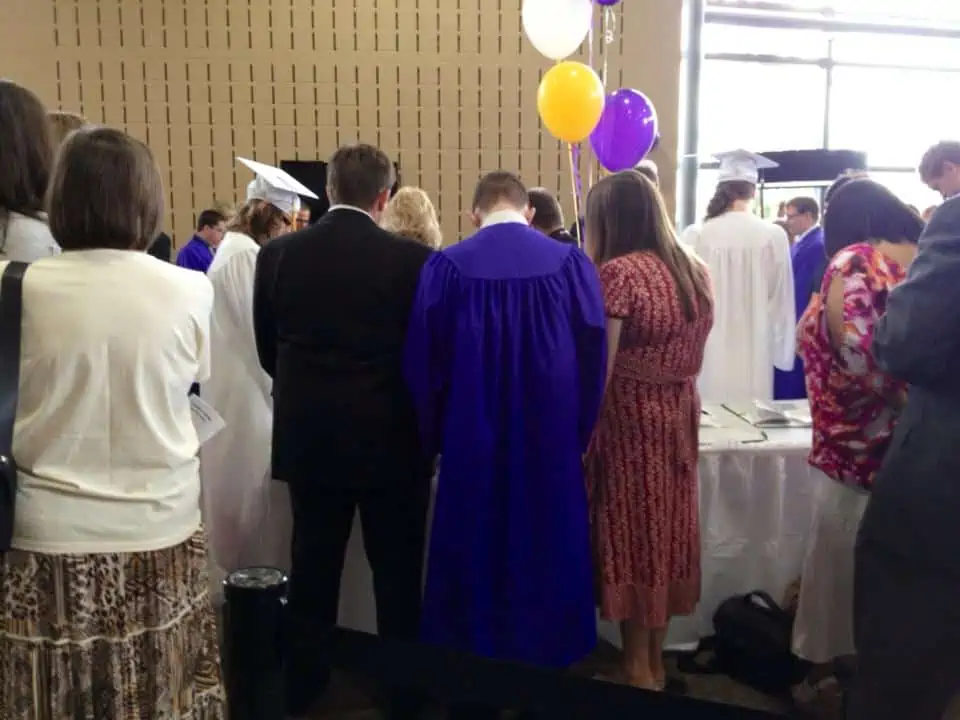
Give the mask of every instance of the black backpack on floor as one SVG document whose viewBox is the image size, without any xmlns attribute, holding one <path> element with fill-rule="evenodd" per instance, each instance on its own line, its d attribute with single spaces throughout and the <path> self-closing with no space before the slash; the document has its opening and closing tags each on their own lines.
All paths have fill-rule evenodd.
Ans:
<svg viewBox="0 0 960 720">
<path fill-rule="evenodd" d="M 791 649 L 793 616 L 777 604 L 767 593 L 756 591 L 744 595 L 731 597 L 722 603 L 715 613 L 713 619 L 715 634 L 701 642 L 696 651 L 683 655 L 678 662 L 678 670 L 691 674 L 723 674 L 762 692 L 779 697 L 789 696 L 790 688 L 803 680 L 811 665 L 794 655 Z"/>
</svg>

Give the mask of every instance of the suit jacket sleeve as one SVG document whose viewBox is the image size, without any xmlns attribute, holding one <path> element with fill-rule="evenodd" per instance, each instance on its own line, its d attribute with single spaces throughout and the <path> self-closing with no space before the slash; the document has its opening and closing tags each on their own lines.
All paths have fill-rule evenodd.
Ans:
<svg viewBox="0 0 960 720">
<path fill-rule="evenodd" d="M 920 248 L 904 282 L 891 291 L 884 316 L 878 322 L 874 330 L 873 351 L 880 366 L 891 374 L 912 384 L 935 389 L 944 386 L 956 387 L 960 382 L 954 364 L 960 354 L 960 335 L 955 331 L 960 325 L 960 200 L 952 200 L 934 215 L 920 240 Z"/>
<path fill-rule="evenodd" d="M 258 254 L 254 277 L 253 306 L 253 323 L 257 352 L 262 368 L 272 379 L 275 375 L 277 347 L 277 333 L 274 292 L 276 287 L 277 260 L 281 248 L 267 244 Z"/>
<path fill-rule="evenodd" d="M 452 355 L 451 346 L 454 341 L 453 328 L 457 318 L 456 309 L 458 286 L 458 274 L 452 265 L 440 252 L 428 259 L 422 269 L 408 324 L 403 363 L 404 377 L 416 410 L 422 445 L 429 458 L 440 453 L 442 443 L 442 426 Z"/>
</svg>

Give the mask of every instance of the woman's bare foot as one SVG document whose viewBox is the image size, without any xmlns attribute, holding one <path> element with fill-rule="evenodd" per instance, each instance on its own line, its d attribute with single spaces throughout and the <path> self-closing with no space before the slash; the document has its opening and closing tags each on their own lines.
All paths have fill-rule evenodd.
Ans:
<svg viewBox="0 0 960 720">
<path fill-rule="evenodd" d="M 660 690 L 665 689 L 667 678 L 666 669 L 664 665 L 662 655 L 658 655 L 651 658 L 652 672 L 653 678 Z"/>
<path fill-rule="evenodd" d="M 662 691 L 663 687 L 657 680 L 653 673 L 649 671 L 644 671 L 636 672 L 625 670 L 623 672 L 624 683 L 633 687 L 640 689 L 654 691 Z"/>
</svg>

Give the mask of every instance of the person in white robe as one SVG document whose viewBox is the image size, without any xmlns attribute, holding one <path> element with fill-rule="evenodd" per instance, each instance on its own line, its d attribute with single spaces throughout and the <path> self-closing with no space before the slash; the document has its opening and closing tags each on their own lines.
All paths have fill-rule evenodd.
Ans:
<svg viewBox="0 0 960 720">
<path fill-rule="evenodd" d="M 715 156 L 720 164 L 719 181 L 703 223 L 686 228 L 680 240 L 693 249 L 709 266 L 713 281 L 715 298 L 715 321 L 706 346 L 703 368 L 698 381 L 703 403 L 745 405 L 773 399 L 773 367 L 791 370 L 795 359 L 795 304 L 789 242 L 783 229 L 754 215 L 751 208 L 756 192 L 760 170 L 778 166 L 773 161 L 742 149 Z"/>
<path fill-rule="evenodd" d="M 211 376 L 200 390 L 202 399 L 211 405 L 225 421 L 226 427 L 201 449 L 201 473 L 204 519 L 209 536 L 213 566 L 211 577 L 217 590 L 224 575 L 243 567 L 268 566 L 288 571 L 292 522 L 286 485 L 271 479 L 270 462 L 273 414 L 271 378 L 261 369 L 255 344 L 252 313 L 254 273 L 260 246 L 291 230 L 300 207 L 299 195 L 318 197 L 282 170 L 244 159 L 237 159 L 258 174 L 248 186 L 246 202 L 226 232 L 207 274 L 214 288 L 214 305 L 211 323 Z"/>
</svg>

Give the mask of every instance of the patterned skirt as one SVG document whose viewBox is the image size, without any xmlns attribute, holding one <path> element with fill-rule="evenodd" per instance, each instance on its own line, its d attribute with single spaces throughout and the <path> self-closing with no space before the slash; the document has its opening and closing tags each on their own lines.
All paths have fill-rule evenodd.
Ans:
<svg viewBox="0 0 960 720">
<path fill-rule="evenodd" d="M 218 651 L 216 620 L 208 592 L 206 542 L 202 531 L 180 545 L 159 551 L 131 553 L 47 555 L 14 550 L 0 555 L 0 706 L 4 720 L 59 720 L 63 718 L 106 720 L 223 720 L 226 714 Z"/>
</svg>

